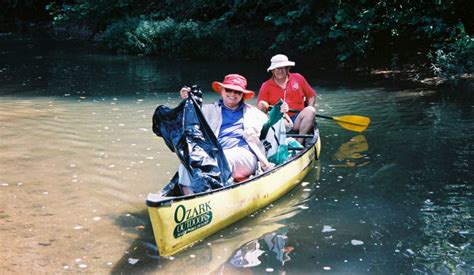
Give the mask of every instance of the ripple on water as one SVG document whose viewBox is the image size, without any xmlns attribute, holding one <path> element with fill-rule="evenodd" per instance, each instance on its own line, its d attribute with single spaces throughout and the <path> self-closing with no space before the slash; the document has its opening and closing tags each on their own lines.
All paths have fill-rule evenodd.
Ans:
<svg viewBox="0 0 474 275">
<path fill-rule="evenodd" d="M 474 235 L 468 231 L 472 228 L 465 222 L 473 219 L 472 214 L 473 207 L 472 203 L 473 195 L 471 186 L 463 184 L 451 184 L 444 187 L 447 194 L 439 197 L 434 196 L 430 199 L 427 199 L 421 209 L 423 216 L 423 232 L 426 240 L 425 245 L 420 248 L 420 251 L 416 258 L 418 268 L 422 270 L 431 270 L 431 271 L 455 273 L 468 271 L 472 262 L 469 258 L 471 244 L 474 240 Z"/>
<path fill-rule="evenodd" d="M 176 106 L 179 98 L 173 88 L 183 81 L 208 84 L 222 74 L 222 65 L 203 64 L 176 60 L 169 62 L 109 55 L 73 53 L 56 48 L 52 51 L 31 53 L 38 45 L 28 40 L 18 44 L 20 50 L 2 47 L 0 72 L 2 80 L 0 87 L 0 184 L 2 199 L 1 217 L 3 244 L 1 254 L 7 257 L 0 266 L 17 273 L 34 269 L 39 273 L 53 273 L 58 270 L 94 273 L 179 273 L 185 268 L 204 273 L 220 271 L 238 251 L 261 264 L 248 268 L 248 272 L 309 273 L 327 272 L 340 273 L 442 273 L 469 273 L 472 266 L 472 152 L 473 106 L 463 102 L 454 102 L 416 90 L 375 88 L 342 86 L 318 87 L 318 113 L 334 116 L 352 114 L 371 116 L 371 126 L 358 137 L 329 120 L 320 120 L 323 147 L 321 180 L 309 175 L 311 185 L 298 187 L 285 197 L 239 223 L 172 257 L 158 257 L 144 204 L 144 195 L 164 185 L 177 167 L 178 160 L 151 131 L 151 117 L 157 104 Z M 208 103 L 218 98 L 215 92 L 205 94 Z M 259 69 L 253 79 L 257 80 L 266 73 Z M 321 232 L 325 225 L 338 231 Z M 129 259 L 140 259 L 136 264 L 130 264 Z"/>
</svg>

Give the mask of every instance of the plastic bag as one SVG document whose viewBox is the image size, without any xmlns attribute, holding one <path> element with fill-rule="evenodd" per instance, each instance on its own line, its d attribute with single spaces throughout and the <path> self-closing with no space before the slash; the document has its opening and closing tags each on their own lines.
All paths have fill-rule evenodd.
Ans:
<svg viewBox="0 0 474 275">
<path fill-rule="evenodd" d="M 176 153 L 181 162 L 188 171 L 192 179 L 192 183 L 197 187 L 192 190 L 205 191 L 222 187 L 231 184 L 232 180 L 232 174 L 222 149 L 215 136 L 204 117 L 200 109 L 198 101 L 202 101 L 198 96 L 203 94 L 197 86 L 193 86 L 191 94 L 187 99 L 182 101 L 176 108 L 172 109 L 163 105 L 157 107 L 153 116 L 153 130 L 155 134 L 163 138 L 170 150 Z"/>
</svg>

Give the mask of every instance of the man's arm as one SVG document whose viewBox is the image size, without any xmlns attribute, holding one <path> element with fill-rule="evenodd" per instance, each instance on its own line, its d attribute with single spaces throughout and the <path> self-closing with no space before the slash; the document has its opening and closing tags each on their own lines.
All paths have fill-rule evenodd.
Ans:
<svg viewBox="0 0 474 275">
<path fill-rule="evenodd" d="M 315 96 L 308 98 L 307 101 L 307 106 L 310 106 L 315 107 Z"/>
</svg>

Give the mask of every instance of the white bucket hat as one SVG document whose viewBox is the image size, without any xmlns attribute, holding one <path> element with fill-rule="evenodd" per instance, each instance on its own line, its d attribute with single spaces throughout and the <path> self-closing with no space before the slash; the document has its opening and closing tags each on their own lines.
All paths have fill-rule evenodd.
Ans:
<svg viewBox="0 0 474 275">
<path fill-rule="evenodd" d="M 271 63 L 270 67 L 268 67 L 267 72 L 268 72 L 276 68 L 283 67 L 291 66 L 295 66 L 295 62 L 289 60 L 287 56 L 282 54 L 278 54 L 274 56 L 270 59 Z"/>
</svg>

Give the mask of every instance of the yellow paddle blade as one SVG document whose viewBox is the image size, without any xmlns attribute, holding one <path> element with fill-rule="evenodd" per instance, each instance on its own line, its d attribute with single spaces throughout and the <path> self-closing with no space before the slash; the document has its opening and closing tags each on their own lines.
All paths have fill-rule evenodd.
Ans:
<svg viewBox="0 0 474 275">
<path fill-rule="evenodd" d="M 332 116 L 333 120 L 343 128 L 353 131 L 358 132 L 362 132 L 367 129 L 371 121 L 370 118 L 362 116 L 354 115 L 346 115 L 348 116 L 333 117 Z"/>
</svg>

